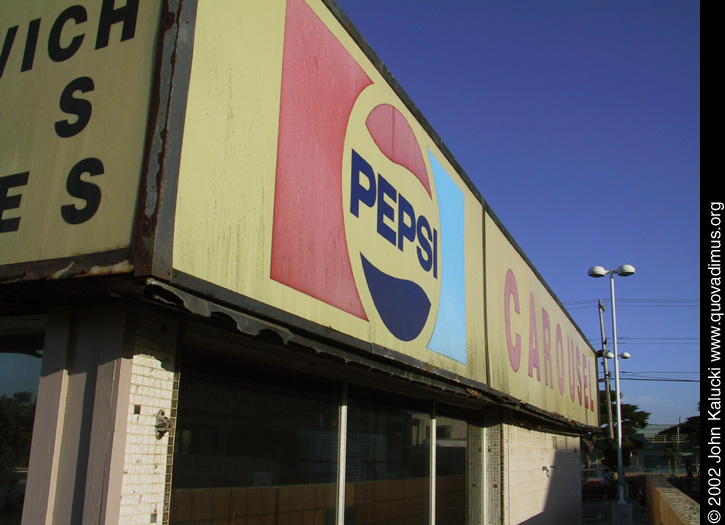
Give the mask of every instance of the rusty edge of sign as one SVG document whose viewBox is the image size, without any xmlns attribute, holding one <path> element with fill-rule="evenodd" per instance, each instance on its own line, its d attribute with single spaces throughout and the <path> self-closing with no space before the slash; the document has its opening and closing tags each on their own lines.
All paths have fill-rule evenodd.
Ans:
<svg viewBox="0 0 725 525">
<path fill-rule="evenodd" d="M 128 248 L 110 251 L 41 261 L 27 262 L 0 266 L 0 284 L 27 281 L 36 281 L 49 279 L 53 280 L 71 277 L 96 276 L 113 274 L 128 273 L 132 270 Z"/>
<path fill-rule="evenodd" d="M 141 178 L 130 254 L 136 276 L 154 275 L 161 278 L 169 278 L 172 264 L 173 233 L 181 149 L 191 70 L 197 2 L 181 0 L 165 0 L 163 4 L 157 45 L 144 158 L 144 171 Z"/>
<path fill-rule="evenodd" d="M 171 265 L 171 250 L 180 152 L 190 73 L 196 2 L 181 0 L 164 0 L 161 9 L 155 54 L 141 177 L 137 196 L 135 218 L 132 228 L 130 246 L 112 250 L 53 259 L 0 265 L 0 284 L 117 274 L 157 275 L 162 277 L 167 274 Z"/>
</svg>

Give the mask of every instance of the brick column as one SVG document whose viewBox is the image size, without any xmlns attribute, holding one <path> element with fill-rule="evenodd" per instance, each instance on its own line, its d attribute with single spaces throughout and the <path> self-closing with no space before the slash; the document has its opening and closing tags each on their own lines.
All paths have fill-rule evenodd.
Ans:
<svg viewBox="0 0 725 525">
<path fill-rule="evenodd" d="M 485 483 L 484 508 L 485 524 L 498 524 L 503 523 L 504 515 L 503 508 L 504 488 L 504 474 L 503 457 L 504 459 L 502 412 L 500 409 L 491 408 L 485 412 L 484 417 L 485 424 L 484 433 L 484 475 Z"/>
<path fill-rule="evenodd" d="M 149 311 L 140 311 L 138 317 L 130 384 L 130 391 L 127 415 L 127 431 L 123 469 L 119 525 L 142 523 L 168 523 L 173 449 L 173 429 L 158 438 L 155 429 L 157 417 L 166 417 L 175 423 L 178 386 L 178 376 L 176 366 L 178 323 L 172 318 Z"/>
</svg>

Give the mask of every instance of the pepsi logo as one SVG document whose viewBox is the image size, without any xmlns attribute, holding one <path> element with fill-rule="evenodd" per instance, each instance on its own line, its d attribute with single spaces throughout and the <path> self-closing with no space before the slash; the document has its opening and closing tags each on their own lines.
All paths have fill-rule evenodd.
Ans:
<svg viewBox="0 0 725 525">
<path fill-rule="evenodd" d="M 465 200 L 459 176 L 435 143 L 386 82 L 375 82 L 303 0 L 287 2 L 270 270 L 271 279 L 348 315 L 334 327 L 382 347 L 398 350 L 428 360 L 427 349 L 463 364 L 467 363 L 466 258 Z"/>
<path fill-rule="evenodd" d="M 343 206 L 348 250 L 356 284 L 368 318 L 378 318 L 397 341 L 428 341 L 432 332 L 440 298 L 441 282 L 441 267 L 440 220 L 434 182 L 426 153 L 422 148 L 413 127 L 405 115 L 408 111 L 396 100 L 380 103 L 381 95 L 374 85 L 361 92 L 351 113 L 346 136 L 342 170 Z"/>
</svg>

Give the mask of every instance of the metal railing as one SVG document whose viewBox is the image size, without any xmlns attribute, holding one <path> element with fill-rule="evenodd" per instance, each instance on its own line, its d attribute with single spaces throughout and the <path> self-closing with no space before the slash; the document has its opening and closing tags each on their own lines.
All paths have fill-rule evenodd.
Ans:
<svg viewBox="0 0 725 525">
<path fill-rule="evenodd" d="M 655 474 L 678 475 L 687 475 L 687 469 L 684 464 L 680 464 L 678 468 L 674 463 L 671 464 L 665 464 L 647 468 L 647 467 L 632 465 L 624 468 L 625 474 Z M 582 467 L 582 479 L 591 479 L 602 478 L 604 472 L 608 467 L 601 464 L 596 464 L 589 468 Z M 698 475 L 700 466 L 701 465 L 693 463 L 691 467 L 693 475 Z M 610 472 L 613 469 L 609 468 Z"/>
<path fill-rule="evenodd" d="M 689 435 L 685 434 L 676 435 L 676 434 L 666 435 L 655 435 L 644 438 L 651 443 L 684 443 L 689 441 L 690 437 Z"/>
</svg>

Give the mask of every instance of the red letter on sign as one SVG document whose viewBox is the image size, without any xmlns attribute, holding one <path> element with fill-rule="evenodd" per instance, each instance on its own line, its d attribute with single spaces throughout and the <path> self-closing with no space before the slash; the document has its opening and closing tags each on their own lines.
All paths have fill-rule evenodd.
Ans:
<svg viewBox="0 0 725 525">
<path fill-rule="evenodd" d="M 508 269 L 506 277 L 504 299 L 505 314 L 506 336 L 510 363 L 515 373 L 519 369 L 521 357 L 521 336 L 516 333 L 515 343 L 513 343 L 511 331 L 511 324 L 510 297 L 514 296 L 514 307 L 516 314 L 520 313 L 519 299 L 517 285 L 515 277 L 511 269 Z"/>
<path fill-rule="evenodd" d="M 565 380 L 564 347 L 562 330 L 560 324 L 557 324 L 556 333 L 556 362 L 558 386 L 560 395 L 564 397 L 565 385 Z"/>
<path fill-rule="evenodd" d="M 569 393 L 571 402 L 575 401 L 576 389 L 576 369 L 575 371 L 576 363 L 575 348 L 573 340 L 567 335 L 568 373 Z"/>
<path fill-rule="evenodd" d="M 588 411 L 589 407 L 589 398 L 590 394 L 589 387 L 589 363 L 585 355 L 582 355 L 582 362 L 583 390 L 584 406 Z"/>
<path fill-rule="evenodd" d="M 576 356 L 576 369 L 577 385 L 576 389 L 577 389 L 578 402 L 581 407 L 582 405 L 582 381 L 581 358 L 581 353 L 577 345 L 575 350 Z"/>
<path fill-rule="evenodd" d="M 542 307 L 542 324 L 543 342 L 544 364 L 544 368 L 545 384 L 553 389 L 553 377 L 551 351 L 551 330 L 550 319 L 547 311 Z"/>
<path fill-rule="evenodd" d="M 533 293 L 530 293 L 530 313 L 529 336 L 529 362 L 528 373 L 529 377 L 533 377 L 533 369 L 536 368 L 536 377 L 539 382 L 540 380 L 540 371 L 538 347 L 538 339 L 536 317 L 535 299 Z"/>
</svg>

